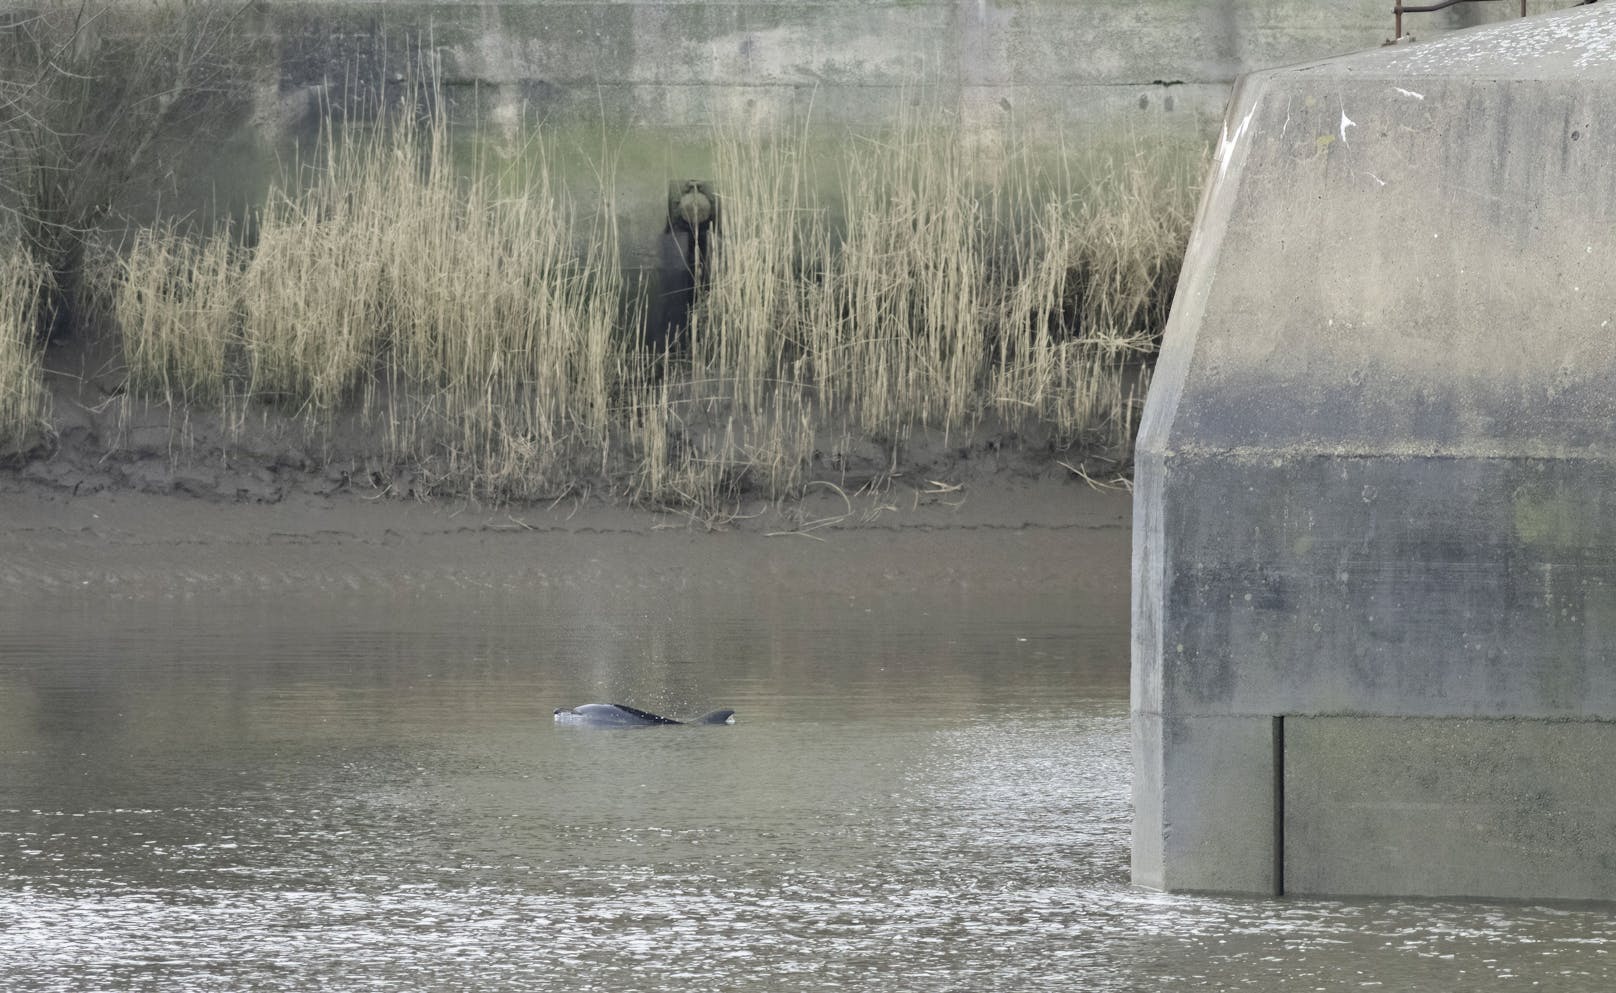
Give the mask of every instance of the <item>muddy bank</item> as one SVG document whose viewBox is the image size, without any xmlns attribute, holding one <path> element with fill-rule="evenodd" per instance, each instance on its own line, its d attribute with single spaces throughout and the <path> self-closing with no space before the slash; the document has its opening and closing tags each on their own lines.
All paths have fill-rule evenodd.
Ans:
<svg viewBox="0 0 1616 993">
<path fill-rule="evenodd" d="M 1058 455 L 989 438 L 967 446 L 911 445 L 911 462 L 895 474 L 846 465 L 787 502 L 743 497 L 720 516 L 632 506 L 618 493 L 580 487 L 536 506 L 493 505 L 466 498 L 423 498 L 407 474 L 365 458 L 363 432 L 330 436 L 316 449 L 285 423 L 264 418 L 227 439 L 217 419 L 176 419 L 165 408 L 124 403 L 117 374 L 99 371 L 92 352 L 53 370 L 55 438 L 26 459 L 0 467 L 0 586 L 19 591 L 78 585 L 116 587 L 120 595 L 195 595 L 210 589 L 387 585 L 398 581 L 583 583 L 637 574 L 656 589 L 690 582 L 722 585 L 761 571 L 790 588 L 807 591 L 898 589 L 940 584 L 1076 585 L 1126 596 L 1130 502 L 1125 490 L 1097 490 L 1073 474 Z"/>
<path fill-rule="evenodd" d="M 360 538 L 377 533 L 646 532 L 683 529 L 819 539 L 846 530 L 1062 527 L 1112 516 L 1122 491 L 1116 463 L 1057 450 L 1046 442 L 987 424 L 967 439 L 917 429 L 898 451 L 840 439 L 816 454 L 801 496 L 776 501 L 743 490 L 721 507 L 696 509 L 638 504 L 610 478 L 583 476 L 541 501 L 523 504 L 485 502 L 435 488 L 416 468 L 378 456 L 380 426 L 349 416 L 316 430 L 300 418 L 263 407 L 228 414 L 142 402 L 126 396 L 124 372 L 115 349 L 73 346 L 50 353 L 51 431 L 19 457 L 0 460 L 0 496 L 5 502 L 0 528 L 14 531 L 22 519 L 47 520 L 97 497 L 124 529 L 181 540 L 204 521 L 229 534 L 250 523 L 276 521 L 275 529 L 295 534 L 334 531 Z"/>
<path fill-rule="evenodd" d="M 84 495 L 19 482 L 13 474 L 0 487 L 0 588 L 12 597 L 73 591 L 124 598 L 204 597 L 228 593 L 455 586 L 565 587 L 653 598 L 691 588 L 751 588 L 761 581 L 794 594 L 866 596 L 926 589 L 1071 590 L 1074 602 L 1126 604 L 1129 552 L 1128 495 L 1095 492 L 1079 483 L 984 481 L 916 506 L 894 493 L 905 506 L 846 517 L 840 497 L 812 495 L 790 508 L 764 509 L 715 533 L 676 516 L 585 503 L 519 510 L 456 504 L 302 495 L 272 504 L 224 502 L 185 496 L 107 490 Z"/>
</svg>

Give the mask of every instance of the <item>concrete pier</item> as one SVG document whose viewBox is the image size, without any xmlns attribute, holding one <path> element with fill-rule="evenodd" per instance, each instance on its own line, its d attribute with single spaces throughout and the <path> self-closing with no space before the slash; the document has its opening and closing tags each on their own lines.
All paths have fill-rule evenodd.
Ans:
<svg viewBox="0 0 1616 993">
<path fill-rule="evenodd" d="M 1616 899 L 1616 280 L 1616 4 L 1600 4 L 1246 77 L 1232 98 L 1141 430 L 1135 510 L 1133 686 L 1136 884 L 1170 890 Z"/>
</svg>

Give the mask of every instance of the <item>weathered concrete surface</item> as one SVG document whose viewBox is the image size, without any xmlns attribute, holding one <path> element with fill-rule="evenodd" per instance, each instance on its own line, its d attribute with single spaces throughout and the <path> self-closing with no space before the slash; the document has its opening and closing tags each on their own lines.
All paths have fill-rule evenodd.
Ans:
<svg viewBox="0 0 1616 993">
<path fill-rule="evenodd" d="M 966 125 L 988 131 L 1065 126 L 1118 130 L 1165 119 L 1201 134 L 1215 128 L 1234 78 L 1254 69 L 1378 45 L 1392 33 L 1385 0 L 1346 0 L 1323 7 L 1309 0 L 882 0 L 508 0 L 490 3 L 427 0 L 272 0 L 259 7 L 259 29 L 278 41 L 279 80 L 271 98 L 280 114 L 305 112 L 316 89 L 382 57 L 402 66 L 424 48 L 450 87 L 476 85 L 504 115 L 522 110 L 554 120 L 624 120 L 651 130 L 701 128 L 740 112 L 787 120 L 808 110 L 829 123 L 885 122 L 920 89 L 956 107 Z M 1513 16 L 1503 5 L 1487 4 L 1408 18 L 1408 30 L 1427 37 L 1479 20 Z M 1552 10 L 1564 0 L 1531 0 L 1529 10 Z"/>
<path fill-rule="evenodd" d="M 1616 723 L 1576 721 L 1294 717 L 1285 721 L 1284 814 L 1284 877 L 1286 889 L 1313 893 L 1464 895 L 1484 893 L 1606 900 L 1616 889 L 1616 737 Z"/>
<path fill-rule="evenodd" d="M 1137 780 L 1134 876 L 1142 884 L 1173 889 L 1615 898 L 1613 800 L 1566 802 L 1589 755 L 1616 757 L 1616 639 L 1616 287 L 1608 278 L 1616 220 L 1616 10 L 1604 4 L 1248 77 L 1233 97 L 1142 425 L 1136 490 L 1134 680 Z M 1227 758 L 1183 758 L 1174 723 L 1258 721 L 1285 718 L 1267 757 L 1235 775 L 1239 790 L 1282 769 L 1268 832 L 1222 824 Z M 1460 763 L 1443 743 L 1460 734 L 1485 767 Z M 1478 821 L 1472 834 L 1448 830 L 1468 817 Z M 1488 718 L 1456 731 L 1446 720 Z"/>
<path fill-rule="evenodd" d="M 1131 113 L 1172 114 L 1192 124 L 1196 115 L 1220 115 L 1230 82 L 1240 73 L 1266 65 L 1327 55 L 1379 43 L 1392 29 L 1385 2 L 1353 0 L 1322 10 L 1306 0 L 1114 0 L 1080 3 L 1061 0 L 673 0 L 654 4 L 633 0 L 508 0 L 497 2 L 271 2 L 263 7 L 263 26 L 281 41 L 282 89 L 317 85 L 371 51 L 379 38 L 389 46 L 424 39 L 448 82 L 495 88 L 501 99 L 527 101 L 541 112 L 596 117 L 603 102 L 654 126 L 704 126 L 721 111 L 764 106 L 776 113 L 808 106 L 833 120 L 882 121 L 919 86 L 947 91 L 977 124 L 998 128 L 1007 115 L 1024 115 L 1032 122 L 1111 120 Z M 1421 32 L 1451 27 L 1457 14 L 1420 18 Z"/>
<path fill-rule="evenodd" d="M 1273 836 L 1278 799 L 1273 718 L 1259 716 L 1167 716 L 1142 711 L 1133 721 L 1135 766 L 1139 770 L 1136 789 L 1162 798 L 1156 805 L 1136 804 L 1134 857 L 1136 883 L 1156 889 L 1275 892 L 1280 885 L 1274 848 L 1251 844 L 1251 839 Z M 1184 789 L 1182 784 L 1217 784 L 1214 789 Z"/>
<path fill-rule="evenodd" d="M 824 129 L 817 142 L 841 140 L 845 128 L 890 124 L 906 106 L 923 100 L 952 114 L 984 144 L 1018 150 L 1058 132 L 1076 146 L 1167 134 L 1200 139 L 1215 132 L 1233 79 L 1243 71 L 1377 45 L 1392 31 L 1386 0 L 1345 0 L 1325 6 L 1308 0 L 717 0 L 263 0 L 242 9 L 235 25 L 252 39 L 250 112 L 234 134 L 210 136 L 148 179 L 165 212 L 205 216 L 220 207 L 238 212 L 259 197 L 298 141 L 308 145 L 327 106 L 341 106 L 347 90 L 405 77 L 425 62 L 437 73 L 460 122 L 476 120 L 516 149 L 523 122 L 544 121 L 560 148 L 583 151 L 562 179 L 582 204 L 599 202 L 594 180 L 604 136 L 615 157 L 617 209 L 631 263 L 653 265 L 663 191 L 670 179 L 711 177 L 713 126 L 737 121 L 798 124 L 810 114 Z M 1505 17 L 1507 5 L 1482 4 L 1409 20 L 1422 36 L 1453 27 L 1467 17 Z M 119 17 L 97 18 L 80 41 L 140 31 L 152 7 L 125 3 Z M 155 209 L 155 195 L 122 211 L 142 221 Z M 1564 0 L 1532 0 L 1535 10 Z"/>
</svg>

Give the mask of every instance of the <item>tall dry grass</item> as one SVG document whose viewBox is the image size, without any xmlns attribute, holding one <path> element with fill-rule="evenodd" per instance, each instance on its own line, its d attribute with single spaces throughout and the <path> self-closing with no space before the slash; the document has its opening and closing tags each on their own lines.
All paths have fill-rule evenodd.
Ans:
<svg viewBox="0 0 1616 993">
<path fill-rule="evenodd" d="M 0 458 L 30 445 L 46 422 L 49 410 L 49 397 L 44 385 L 42 364 L 43 350 L 39 335 L 39 306 L 49 276 L 45 268 L 33 260 L 20 245 L 0 245 Z"/>
<path fill-rule="evenodd" d="M 1108 148 L 1062 149 L 1040 156 L 972 146 L 942 114 L 919 114 L 878 135 L 850 140 L 841 152 L 839 196 L 833 205 L 811 195 L 809 142 L 801 135 L 721 130 L 716 137 L 717 186 L 724 197 L 724 230 L 714 278 L 693 321 L 689 397 L 664 389 L 655 403 L 691 413 L 699 424 L 739 422 L 772 433 L 768 445 L 698 442 L 706 475 L 766 478 L 769 488 L 800 486 L 816 443 L 815 431 L 779 431 L 782 424 L 814 424 L 829 433 L 879 440 L 899 463 L 917 430 L 948 443 L 974 436 L 984 419 L 1062 450 L 1076 446 L 1125 462 L 1144 388 L 1187 242 L 1200 177 L 1201 156 L 1182 144 L 1129 142 Z M 767 472 L 759 470 L 758 451 L 770 454 Z M 684 491 L 696 486 L 688 471 Z"/>
<path fill-rule="evenodd" d="M 607 449 L 612 395 L 624 354 L 618 330 L 622 288 L 615 229 L 609 211 L 585 218 L 555 187 L 543 148 L 526 158 L 538 166 L 517 176 L 481 168 L 464 177 L 453 167 L 447 120 L 440 112 L 370 130 L 326 131 L 316 166 L 299 170 L 272 189 L 249 246 L 227 229 L 203 238 L 166 229 L 142 232 L 126 255 L 114 299 L 134 392 L 186 402 L 227 399 L 238 413 L 248 404 L 278 404 L 317 431 L 342 412 L 356 412 L 375 426 L 384 458 L 412 464 L 444 485 L 496 497 L 529 498 L 546 493 L 582 470 L 578 458 L 599 459 Z"/>
<path fill-rule="evenodd" d="M 634 318 L 610 203 L 578 205 L 562 190 L 543 134 L 533 134 L 520 171 L 454 167 L 447 120 L 437 112 L 371 129 L 328 130 L 318 162 L 272 190 L 248 245 L 226 230 L 204 238 L 165 228 L 142 233 L 126 255 L 115 299 L 134 391 L 177 403 L 278 404 L 318 431 L 340 413 L 356 413 L 373 425 L 380 453 L 451 490 L 530 499 L 600 478 L 642 500 L 712 510 L 752 491 L 778 497 L 801 489 L 826 438 L 867 438 L 899 464 L 919 434 L 957 445 L 992 418 L 996 429 L 1126 457 L 1142 365 L 1155 348 L 1188 233 L 1200 162 L 1182 149 L 1062 152 L 1046 157 L 977 149 L 944 116 L 919 116 L 841 146 L 837 195 L 820 197 L 807 135 L 722 127 L 712 142 L 723 221 L 711 279 L 692 310 L 686 350 L 653 362 L 631 350 Z"/>
<path fill-rule="evenodd" d="M 988 392 L 1000 416 L 1050 425 L 1058 445 L 1091 445 L 1125 455 L 1131 443 L 1151 357 L 1158 348 L 1192 224 L 1204 160 L 1194 149 L 1169 143 L 1148 150 L 1124 145 L 1061 156 L 1076 167 L 1052 186 L 1052 193 L 1015 214 L 1012 258 L 999 300 L 995 354 Z"/>
<path fill-rule="evenodd" d="M 123 332 L 123 352 L 131 389 L 171 404 L 212 404 L 225 400 L 229 386 L 229 361 L 235 345 L 241 305 L 239 258 L 227 231 L 206 241 L 181 237 L 170 223 L 137 232 L 127 253 L 121 257 L 112 311 Z"/>
</svg>

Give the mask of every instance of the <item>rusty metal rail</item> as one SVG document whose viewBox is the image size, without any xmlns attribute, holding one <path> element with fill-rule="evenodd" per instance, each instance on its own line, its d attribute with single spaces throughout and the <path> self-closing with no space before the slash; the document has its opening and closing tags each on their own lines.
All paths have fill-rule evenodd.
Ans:
<svg viewBox="0 0 1616 993">
<path fill-rule="evenodd" d="M 1402 21 L 1404 13 L 1422 13 L 1439 11 L 1465 2 L 1490 2 L 1490 0 L 1438 0 L 1434 2 L 1418 4 L 1406 4 L 1399 0 L 1394 3 L 1395 30 L 1394 39 L 1400 39 L 1403 35 Z M 1527 16 L 1527 0 L 1520 0 L 1521 17 Z"/>
</svg>

